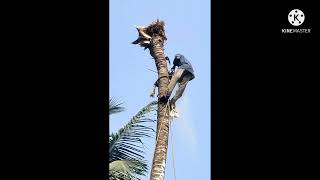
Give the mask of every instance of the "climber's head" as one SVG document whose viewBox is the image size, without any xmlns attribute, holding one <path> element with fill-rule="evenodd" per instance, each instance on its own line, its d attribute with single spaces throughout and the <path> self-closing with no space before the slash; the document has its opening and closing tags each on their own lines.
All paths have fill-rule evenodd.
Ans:
<svg viewBox="0 0 320 180">
<path fill-rule="evenodd" d="M 180 61 L 183 57 L 183 55 L 178 53 L 177 55 L 176 53 L 173 63 L 175 66 L 180 66 L 181 65 L 181 61 Z"/>
<path fill-rule="evenodd" d="M 180 59 L 183 55 L 178 53 L 175 55 L 175 59 Z"/>
</svg>

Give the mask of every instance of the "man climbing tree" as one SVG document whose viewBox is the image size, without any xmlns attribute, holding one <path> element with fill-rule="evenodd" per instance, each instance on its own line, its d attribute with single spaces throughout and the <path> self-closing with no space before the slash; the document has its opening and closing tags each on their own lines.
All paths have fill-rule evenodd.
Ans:
<svg viewBox="0 0 320 180">
<path fill-rule="evenodd" d="M 171 109 L 175 111 L 176 111 L 175 104 L 178 99 L 182 96 L 185 89 L 189 81 L 190 81 L 195 78 L 193 69 L 191 63 L 181 54 L 176 54 L 173 63 L 173 67 L 171 68 L 171 72 L 174 72 L 170 82 L 168 86 L 168 92 L 167 96 L 168 100 L 173 90 L 177 83 L 179 83 L 179 85 L 178 89 L 173 97 L 170 101 Z M 178 67 L 176 71 L 175 69 L 176 65 Z"/>
<path fill-rule="evenodd" d="M 146 49 L 150 49 L 150 55 L 154 58 L 155 62 L 158 72 L 158 79 L 155 84 L 158 88 L 158 101 L 157 132 L 156 145 L 154 154 L 150 180 L 163 180 L 165 175 L 165 169 L 168 145 L 169 127 L 169 118 L 170 104 L 175 107 L 175 103 L 181 96 L 188 82 L 194 78 L 193 70 L 190 62 L 182 55 L 178 53 L 175 57 L 171 73 L 168 72 L 166 60 L 170 63 L 169 58 L 165 57 L 163 46 L 166 39 L 164 27 L 164 22 L 158 20 L 147 26 L 136 26 L 139 34 L 138 39 L 133 42 L 133 44 L 138 44 Z M 175 86 L 179 81 L 179 88 L 177 92 L 170 102 L 168 102 L 171 93 Z M 176 73 L 175 71 L 175 67 L 178 66 Z M 169 80 L 172 75 L 171 81 L 169 84 Z"/>
<path fill-rule="evenodd" d="M 168 92 L 166 98 L 167 100 L 170 96 L 177 83 L 179 83 L 179 87 L 174 96 L 170 101 L 171 109 L 170 115 L 173 117 L 178 117 L 178 113 L 177 113 L 175 104 L 178 99 L 182 96 L 185 89 L 189 81 L 190 81 L 195 78 L 193 68 L 190 62 L 181 54 L 176 54 L 173 62 L 173 66 L 169 75 L 170 82 L 168 86 Z M 154 97 L 155 93 L 155 88 L 158 87 L 158 81 L 156 81 L 153 86 L 153 88 L 150 94 L 151 97 Z M 167 61 L 168 60 L 170 58 L 166 57 Z M 178 67 L 176 71 L 175 67 Z"/>
</svg>

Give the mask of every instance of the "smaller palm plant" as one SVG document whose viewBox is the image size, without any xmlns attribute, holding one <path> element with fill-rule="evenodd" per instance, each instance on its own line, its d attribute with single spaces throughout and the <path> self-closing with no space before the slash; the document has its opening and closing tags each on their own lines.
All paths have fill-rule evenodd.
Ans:
<svg viewBox="0 0 320 180">
<path fill-rule="evenodd" d="M 148 114 L 156 109 L 157 101 L 153 101 L 146 106 L 130 119 L 128 123 L 123 127 L 119 129 L 116 133 L 112 133 L 109 137 L 109 180 L 123 179 L 127 180 L 132 179 L 139 179 L 139 175 L 140 176 L 146 175 L 148 168 L 147 162 L 144 157 L 145 151 L 143 142 L 141 138 L 151 137 L 155 131 L 153 127 L 155 120 L 147 117 Z M 115 100 L 111 99 L 109 101 L 109 115 L 121 112 L 125 110 L 121 107 L 121 103 L 117 103 Z"/>
</svg>

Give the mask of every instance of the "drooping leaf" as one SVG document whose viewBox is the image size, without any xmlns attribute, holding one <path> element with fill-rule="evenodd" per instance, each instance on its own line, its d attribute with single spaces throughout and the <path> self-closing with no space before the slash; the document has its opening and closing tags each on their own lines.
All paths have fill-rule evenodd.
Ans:
<svg viewBox="0 0 320 180">
<path fill-rule="evenodd" d="M 148 117 L 149 113 L 156 110 L 157 101 L 153 101 L 146 106 L 135 115 L 130 120 L 125 126 L 121 128 L 115 133 L 109 134 L 109 169 L 110 167 L 109 175 L 109 179 L 117 179 L 117 177 L 121 179 L 139 179 L 137 175 L 145 175 L 148 169 L 148 166 L 144 156 L 145 154 L 145 147 L 142 142 L 142 138 L 151 137 L 155 134 L 155 129 L 154 131 L 153 126 L 156 121 L 153 119 Z"/>
<path fill-rule="evenodd" d="M 113 98 L 110 98 L 109 101 L 109 115 L 116 113 L 117 113 L 121 112 L 125 110 L 125 108 L 121 106 L 123 104 L 118 102 Z"/>
<path fill-rule="evenodd" d="M 113 174 L 113 176 L 117 175 L 119 178 L 119 176 L 124 178 L 125 180 L 126 178 L 133 179 L 139 179 L 138 175 L 146 175 L 147 170 L 147 166 L 145 161 L 127 160 L 118 160 L 110 163 L 109 164 L 109 174 Z"/>
</svg>

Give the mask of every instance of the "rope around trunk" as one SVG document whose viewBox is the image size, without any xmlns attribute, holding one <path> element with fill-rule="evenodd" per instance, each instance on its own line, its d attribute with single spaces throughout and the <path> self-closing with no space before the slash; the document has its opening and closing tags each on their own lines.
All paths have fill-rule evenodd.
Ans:
<svg viewBox="0 0 320 180">
<path fill-rule="evenodd" d="M 170 135 L 169 133 L 171 143 L 172 155 L 173 165 L 174 175 L 174 179 L 176 180 L 176 174 L 175 165 L 174 154 L 173 143 L 172 136 L 173 136 L 171 128 L 171 121 L 173 120 L 172 116 L 169 120 L 169 126 L 170 130 L 169 128 L 170 133 Z"/>
</svg>

